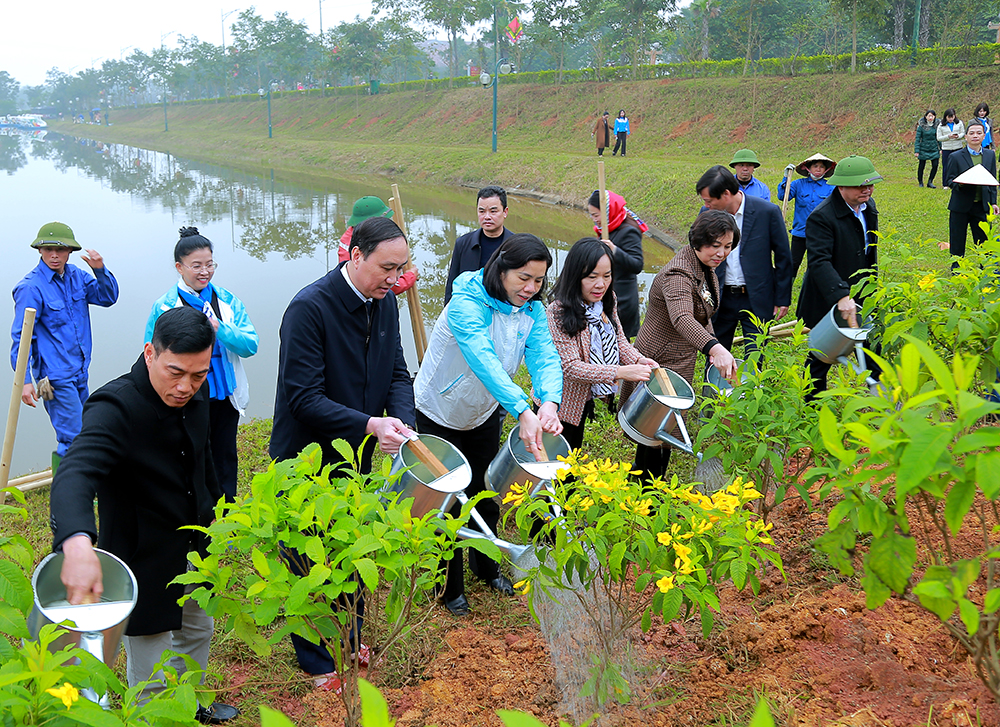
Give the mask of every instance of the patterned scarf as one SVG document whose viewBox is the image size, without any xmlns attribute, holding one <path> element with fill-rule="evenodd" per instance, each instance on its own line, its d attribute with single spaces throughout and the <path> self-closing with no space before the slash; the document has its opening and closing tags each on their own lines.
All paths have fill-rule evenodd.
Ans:
<svg viewBox="0 0 1000 727">
<path fill-rule="evenodd" d="M 210 367 L 207 378 L 210 398 L 222 400 L 234 393 L 236 384 L 234 374 L 230 375 L 225 364 L 225 354 L 222 345 L 216 335 L 212 353 Z M 210 320 L 217 318 L 211 304 L 213 292 L 213 287 L 210 283 L 196 296 L 179 284 L 177 288 L 182 301 L 188 305 L 204 313 Z"/>
<path fill-rule="evenodd" d="M 599 301 L 589 306 L 585 306 L 585 314 L 590 330 L 590 346 L 591 362 L 598 365 L 605 365 L 616 366 L 620 365 L 620 356 L 617 335 L 612 324 L 603 315 L 603 303 Z M 602 398 L 617 392 L 618 388 L 617 384 L 595 383 L 592 387 L 591 391 L 593 398 Z"/>
</svg>

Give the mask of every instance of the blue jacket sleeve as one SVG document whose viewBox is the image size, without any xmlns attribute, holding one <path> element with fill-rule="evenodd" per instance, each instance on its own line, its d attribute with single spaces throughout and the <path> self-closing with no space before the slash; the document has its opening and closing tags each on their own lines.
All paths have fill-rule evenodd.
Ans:
<svg viewBox="0 0 1000 727">
<path fill-rule="evenodd" d="M 233 321 L 229 323 L 220 320 L 216 334 L 219 340 L 226 348 L 242 358 L 247 358 L 256 354 L 259 344 L 259 338 L 242 302 L 239 298 L 233 295 L 230 304 L 233 311 Z"/>
<path fill-rule="evenodd" d="M 108 307 L 112 305 L 118 300 L 119 292 L 119 287 L 114 275 L 105 267 L 92 270 L 94 277 L 88 277 L 85 285 L 88 304 Z"/>
<path fill-rule="evenodd" d="M 525 355 L 525 359 L 530 375 L 535 396 L 542 402 L 552 402 L 558 405 L 561 404 L 563 385 L 562 361 L 552 339 L 545 309 L 539 301 L 531 302 L 530 314 L 534 320 L 534 324 L 528 336 Z"/>
<path fill-rule="evenodd" d="M 474 374 L 504 409 L 517 417 L 529 406 L 525 392 L 514 383 L 503 367 L 489 335 L 489 325 L 492 320 L 492 309 L 485 305 L 477 303 L 466 296 L 452 297 L 447 309 L 448 323 L 466 363 Z"/>
<path fill-rule="evenodd" d="M 12 342 L 10 357 L 12 370 L 16 370 L 16 366 L 25 310 L 30 307 L 41 313 L 43 312 L 43 302 L 35 287 L 28 285 L 20 285 L 14 288 L 13 294 L 15 305 L 15 314 L 11 330 Z M 31 340 L 27 371 L 30 376 L 36 381 L 40 378 L 41 362 L 38 354 L 37 335 L 33 332 Z"/>
<path fill-rule="evenodd" d="M 785 190 L 787 178 L 783 177 L 777 188 L 777 198 L 780 202 L 784 200 Z M 798 188 L 797 180 L 793 180 L 790 185 L 789 199 L 795 199 Z"/>
</svg>

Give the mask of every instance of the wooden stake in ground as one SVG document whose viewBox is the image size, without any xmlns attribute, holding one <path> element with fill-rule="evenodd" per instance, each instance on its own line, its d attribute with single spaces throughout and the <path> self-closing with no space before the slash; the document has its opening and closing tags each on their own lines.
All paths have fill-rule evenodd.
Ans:
<svg viewBox="0 0 1000 727">
<path fill-rule="evenodd" d="M 785 169 L 785 182 L 786 186 L 782 206 L 782 215 L 784 219 L 786 212 L 788 202 L 790 197 L 791 177 L 792 170 L 787 168 Z"/>
<path fill-rule="evenodd" d="M 407 292 L 407 300 L 416 351 L 418 359 L 418 364 L 422 362 L 427 346 L 427 339 L 422 307 L 420 302 L 417 283 L 415 282 Z M 392 184 L 393 195 L 389 200 L 389 205 L 394 211 L 395 221 L 405 236 L 407 234 L 398 185 Z M 412 269 L 412 258 L 409 254 L 405 270 Z"/>
<path fill-rule="evenodd" d="M 0 490 L 6 489 L 10 475 L 10 465 L 26 372 L 27 363 L 30 351 L 36 312 L 35 308 L 26 308 L 25 311 L 18 351 L 17 361 L 11 394 L 6 429 L 4 437 L 2 453 L 0 457 Z M 6 493 L 0 493 L 0 505 L 4 502 L 6 497 Z"/>
<path fill-rule="evenodd" d="M 604 162 L 598 160 L 598 170 L 599 196 L 601 215 L 601 230 L 602 240 L 610 242 L 610 235 L 608 219 L 608 198 L 606 188 Z"/>
</svg>

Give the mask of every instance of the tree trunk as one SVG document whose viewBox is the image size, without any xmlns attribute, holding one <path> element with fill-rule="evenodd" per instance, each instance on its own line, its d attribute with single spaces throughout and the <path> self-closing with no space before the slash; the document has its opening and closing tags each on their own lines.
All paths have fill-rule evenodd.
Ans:
<svg viewBox="0 0 1000 727">
<path fill-rule="evenodd" d="M 854 0 L 852 5 L 853 9 L 852 22 L 852 43 L 851 66 L 851 72 L 852 74 L 856 73 L 857 39 L 857 0 Z"/>
<path fill-rule="evenodd" d="M 906 45 L 904 31 L 904 15 L 907 3 L 906 0 L 893 0 L 892 6 L 893 18 L 893 48 L 897 50 L 903 49 Z"/>
<path fill-rule="evenodd" d="M 709 1 L 707 0 L 703 11 L 702 22 L 701 55 L 701 60 L 709 60 Z"/>
<path fill-rule="evenodd" d="M 918 42 L 920 47 L 928 47 L 929 42 L 931 15 L 931 7 L 933 0 L 922 0 L 922 4 L 920 18 L 920 28 L 918 36 Z"/>
</svg>

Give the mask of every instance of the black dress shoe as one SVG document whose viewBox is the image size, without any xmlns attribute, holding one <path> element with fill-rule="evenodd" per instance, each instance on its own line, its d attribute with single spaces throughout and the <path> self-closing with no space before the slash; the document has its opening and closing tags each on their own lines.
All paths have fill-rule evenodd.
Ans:
<svg viewBox="0 0 1000 727">
<path fill-rule="evenodd" d="M 488 582 L 488 586 L 503 595 L 510 597 L 514 596 L 514 590 L 512 582 L 506 577 L 501 575 L 496 578 Z"/>
<path fill-rule="evenodd" d="M 934 184 L 929 182 L 926 184 L 927 188 L 934 189 L 936 188 Z"/>
<path fill-rule="evenodd" d="M 241 712 L 235 707 L 222 703 L 214 702 L 211 706 L 207 707 L 199 705 L 196 715 L 197 721 L 203 724 L 221 724 L 238 716 Z"/>
<path fill-rule="evenodd" d="M 463 617 L 468 615 L 470 610 L 469 602 L 464 594 L 460 594 L 460 595 L 450 600 L 444 600 L 443 602 L 446 609 L 453 615 L 457 617 Z"/>
</svg>

